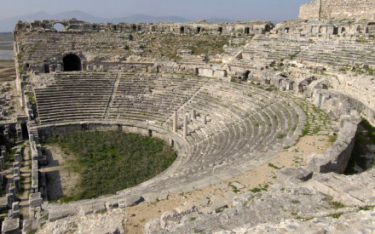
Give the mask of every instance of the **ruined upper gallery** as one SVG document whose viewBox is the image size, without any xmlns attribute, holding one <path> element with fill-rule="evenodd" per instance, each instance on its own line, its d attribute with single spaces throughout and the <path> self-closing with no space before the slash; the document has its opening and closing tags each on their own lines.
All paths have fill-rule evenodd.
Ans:
<svg viewBox="0 0 375 234">
<path fill-rule="evenodd" d="M 300 11 L 299 18 L 302 19 L 375 19 L 375 1 L 369 0 L 344 0 L 346 1 L 338 0 L 317 0 L 301 6 Z"/>
</svg>

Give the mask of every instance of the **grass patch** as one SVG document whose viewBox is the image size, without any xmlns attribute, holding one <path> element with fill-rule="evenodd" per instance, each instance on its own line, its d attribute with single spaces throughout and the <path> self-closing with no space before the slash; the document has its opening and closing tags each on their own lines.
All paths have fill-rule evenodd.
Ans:
<svg viewBox="0 0 375 234">
<path fill-rule="evenodd" d="M 33 93 L 28 93 L 27 96 L 32 103 L 36 103 L 35 96 Z"/>
<path fill-rule="evenodd" d="M 346 206 L 342 204 L 342 203 L 334 201 L 333 201 L 329 203 L 331 204 L 331 205 L 334 209 L 338 209 L 343 208 Z"/>
<path fill-rule="evenodd" d="M 61 199 L 64 202 L 94 198 L 108 194 L 113 194 L 120 190 L 135 186 L 155 176 L 169 167 L 175 160 L 177 156 L 173 150 L 160 139 L 128 133 L 110 131 L 106 132 L 72 132 L 56 135 L 46 139 L 44 143 L 51 144 L 57 143 L 64 152 L 71 152 L 70 160 L 67 160 L 68 168 L 73 171 L 80 174 L 80 180 L 77 187 L 78 188 L 71 197 L 65 197 Z"/>
<path fill-rule="evenodd" d="M 367 211 L 371 209 L 374 209 L 374 206 L 359 206 L 358 209 L 358 211 L 365 210 L 363 211 Z"/>
<path fill-rule="evenodd" d="M 336 219 L 340 218 L 340 216 L 344 213 L 336 213 L 329 215 L 326 217 L 331 217 Z"/>
<path fill-rule="evenodd" d="M 334 136 L 329 136 L 329 142 L 333 143 L 336 142 L 337 138 L 337 135 L 332 135 Z"/>
<path fill-rule="evenodd" d="M 275 169 L 279 170 L 281 168 L 279 168 L 273 164 L 272 163 L 268 163 L 268 166 Z"/>
<path fill-rule="evenodd" d="M 229 44 L 229 40 L 233 37 L 229 36 L 222 36 L 218 37 L 214 35 L 198 35 L 200 36 L 193 35 L 179 34 L 170 33 L 166 34 L 163 34 L 156 36 L 152 39 L 142 38 L 147 41 L 144 48 L 144 53 L 143 51 L 142 56 L 157 56 L 166 57 L 172 59 L 180 60 L 181 58 L 177 56 L 178 50 L 183 49 L 191 50 L 193 55 L 199 55 L 204 54 L 213 55 L 220 54 L 224 53 L 223 45 Z"/>
<path fill-rule="evenodd" d="M 264 185 L 259 184 L 258 187 L 248 190 L 254 193 L 258 193 L 262 191 L 267 191 L 269 187 L 269 186 L 268 184 L 264 184 Z"/>
<path fill-rule="evenodd" d="M 291 60 L 297 57 L 298 55 L 301 51 L 298 51 L 292 54 L 290 54 L 288 55 Z"/>
<path fill-rule="evenodd" d="M 281 133 L 279 133 L 276 138 L 279 139 L 283 139 L 285 135 Z"/>
</svg>

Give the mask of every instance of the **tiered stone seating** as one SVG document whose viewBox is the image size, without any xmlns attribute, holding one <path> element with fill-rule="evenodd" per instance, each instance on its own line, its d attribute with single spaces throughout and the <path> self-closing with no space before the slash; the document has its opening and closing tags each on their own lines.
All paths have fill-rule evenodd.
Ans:
<svg viewBox="0 0 375 234">
<path fill-rule="evenodd" d="M 354 40 L 341 40 L 337 41 L 327 40 L 318 40 L 314 39 L 310 40 L 304 39 L 297 40 L 280 37 L 277 38 L 259 35 L 255 38 L 243 50 L 244 60 L 234 60 L 231 64 L 232 66 L 245 67 L 251 68 L 252 65 L 248 63 L 247 58 L 249 57 L 253 57 L 278 61 L 284 59 L 293 59 L 317 63 L 329 64 L 334 67 L 340 67 L 355 64 L 366 64 L 374 66 L 375 64 L 375 58 L 374 51 L 375 41 L 371 40 L 356 41 Z M 366 54 L 362 53 L 367 50 Z"/>
<path fill-rule="evenodd" d="M 98 120 L 103 119 L 113 91 L 117 74 L 106 74 L 72 73 L 69 75 L 57 75 L 57 82 L 44 88 L 39 89 L 35 89 L 35 94 L 37 102 L 38 114 L 40 121 L 42 124 L 54 122 L 64 122 L 86 120 Z"/>
<path fill-rule="evenodd" d="M 159 125 L 166 121 L 172 113 L 175 110 L 186 102 L 200 87 L 202 83 L 207 80 L 203 78 L 191 77 L 186 77 L 174 75 L 147 75 L 123 74 L 120 80 L 113 104 L 110 109 L 108 118 L 112 120 L 114 119 L 121 120 L 150 121 L 154 121 Z"/>
<path fill-rule="evenodd" d="M 214 82 L 204 86 L 194 99 L 179 110 L 178 118 L 180 123 L 186 113 L 196 110 L 198 116 L 196 120 L 190 119 L 187 141 L 191 144 L 191 152 L 187 160 L 180 165 L 180 170 L 171 177 L 175 179 L 168 182 L 166 188 L 175 186 L 183 189 L 181 184 L 194 181 L 204 177 L 214 176 L 213 172 L 220 174 L 232 169 L 240 169 L 253 159 L 265 157 L 266 153 L 286 146 L 293 145 L 301 132 L 305 117 L 300 107 L 294 104 L 290 105 L 288 100 L 280 97 L 274 98 L 271 93 L 245 85 L 222 83 Z M 202 122 L 202 116 L 211 113 L 206 126 Z M 172 125 L 171 120 L 167 120 L 166 125 Z M 159 191 L 164 185 L 158 184 Z M 181 128 L 177 133 L 182 134 Z M 179 181 L 174 184 L 174 180 Z M 212 113 L 220 113 L 216 115 Z"/>
<path fill-rule="evenodd" d="M 306 118 L 303 110 L 291 99 L 252 86 L 199 78 L 170 75 L 142 74 L 122 74 L 117 79 L 113 88 L 112 100 L 108 104 L 107 116 L 102 122 L 117 120 L 126 122 L 128 120 L 135 121 L 143 127 L 145 122 L 165 131 L 172 132 L 172 119 L 173 111 L 177 110 L 179 126 L 177 133 L 179 140 L 175 142 L 180 150 L 178 161 L 170 169 L 154 178 L 136 187 L 122 191 L 112 198 L 114 203 L 133 195 L 146 194 L 158 194 L 163 191 L 176 192 L 182 192 L 197 188 L 201 188 L 213 183 L 226 179 L 263 163 L 275 156 L 277 151 L 284 147 L 293 145 L 299 137 L 304 126 Z M 188 136 L 182 141 L 182 120 L 186 114 L 191 114 L 193 110 L 197 113 L 196 120 L 190 116 L 188 126 Z M 53 216 L 57 218 L 59 210 L 66 210 L 69 214 L 78 212 L 80 205 L 94 201 L 81 201 L 78 206 L 73 204 L 57 208 Z M 95 203 L 108 202 L 108 197 L 101 200 L 96 198 Z M 57 86 L 63 89 L 62 83 L 57 82 L 53 90 L 58 90 Z M 207 124 L 203 123 L 203 116 L 207 116 Z M 60 79 L 65 81 L 69 76 Z M 65 89 L 60 95 L 65 95 Z"/>
</svg>

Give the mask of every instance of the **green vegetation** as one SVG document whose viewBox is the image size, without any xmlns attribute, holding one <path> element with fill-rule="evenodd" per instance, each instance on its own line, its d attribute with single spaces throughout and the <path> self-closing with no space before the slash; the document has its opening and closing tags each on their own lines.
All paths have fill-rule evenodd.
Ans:
<svg viewBox="0 0 375 234">
<path fill-rule="evenodd" d="M 301 51 L 298 51 L 292 54 L 290 54 L 288 55 L 290 59 L 292 59 L 296 58 Z"/>
<path fill-rule="evenodd" d="M 279 133 L 276 138 L 279 139 L 283 139 L 285 135 L 283 133 Z"/>
<path fill-rule="evenodd" d="M 369 42 L 368 39 L 362 38 L 363 37 L 356 39 L 356 42 L 362 43 L 366 43 Z"/>
<path fill-rule="evenodd" d="M 258 187 L 248 190 L 254 193 L 258 193 L 262 191 L 267 191 L 269 187 L 269 184 L 265 184 L 263 185 L 259 184 Z"/>
<path fill-rule="evenodd" d="M 374 208 L 375 206 L 359 206 L 358 209 L 358 211 L 365 210 L 363 211 L 367 211 Z"/>
<path fill-rule="evenodd" d="M 337 135 L 332 135 L 334 136 L 329 136 L 329 141 L 332 143 L 336 142 L 337 138 Z"/>
<path fill-rule="evenodd" d="M 194 221 L 198 218 L 195 217 L 192 217 L 191 216 L 190 221 Z"/>
<path fill-rule="evenodd" d="M 337 219 L 341 217 L 340 216 L 344 213 L 335 213 L 327 216 L 330 217 Z"/>
<path fill-rule="evenodd" d="M 80 174 L 79 184 L 72 197 L 64 197 L 61 201 L 70 201 L 94 198 L 107 194 L 112 194 L 120 190 L 134 186 L 143 182 L 155 176 L 169 167 L 175 160 L 177 156 L 175 152 L 160 139 L 133 134 L 112 131 L 106 132 L 70 132 L 51 136 L 42 143 L 51 144 L 57 143 L 65 152 L 70 153 L 67 157 L 67 169 Z"/>
<path fill-rule="evenodd" d="M 31 230 L 27 231 L 27 234 L 35 234 L 36 233 L 38 229 L 29 229 Z"/>
<path fill-rule="evenodd" d="M 334 201 L 330 202 L 331 206 L 336 209 L 344 208 L 345 207 L 342 203 Z"/>
<path fill-rule="evenodd" d="M 36 103 L 35 96 L 33 93 L 28 93 L 27 96 L 31 102 Z"/>
<path fill-rule="evenodd" d="M 279 170 L 280 168 L 271 163 L 268 163 L 268 166 L 275 169 Z"/>
<path fill-rule="evenodd" d="M 353 174 L 357 172 L 354 170 L 354 166 L 357 165 L 363 169 L 367 169 L 366 167 L 367 161 L 368 159 L 360 156 L 368 153 L 368 145 L 372 145 L 375 144 L 375 127 L 374 127 L 365 119 L 363 119 L 359 125 L 358 130 L 355 137 L 355 141 L 351 157 L 348 163 L 348 165 L 346 169 L 345 174 Z M 375 166 L 375 163 L 372 164 Z"/>
<path fill-rule="evenodd" d="M 374 69 L 368 66 L 360 67 L 353 67 L 353 66 L 349 64 L 344 68 L 342 68 L 339 70 L 345 72 L 350 71 L 356 73 L 358 75 L 365 75 L 374 76 Z"/>
<path fill-rule="evenodd" d="M 191 50 L 194 55 L 199 55 L 204 54 L 213 55 L 220 54 L 224 52 L 223 45 L 229 44 L 229 40 L 233 37 L 227 36 L 222 36 L 218 37 L 214 35 L 207 35 L 203 34 L 197 35 L 189 35 L 169 33 L 170 34 L 164 34 L 150 38 L 144 39 L 149 41 L 144 45 L 144 52 L 141 54 L 144 56 L 158 56 L 165 57 L 178 60 L 181 59 L 177 54 L 178 50 L 183 49 Z"/>
</svg>

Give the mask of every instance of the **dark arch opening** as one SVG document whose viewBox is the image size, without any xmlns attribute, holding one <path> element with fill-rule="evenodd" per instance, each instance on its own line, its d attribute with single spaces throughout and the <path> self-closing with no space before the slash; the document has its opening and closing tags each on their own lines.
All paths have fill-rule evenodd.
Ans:
<svg viewBox="0 0 375 234">
<path fill-rule="evenodd" d="M 333 30 L 333 35 L 338 35 L 338 30 L 339 32 L 338 27 L 334 27 Z"/>
<path fill-rule="evenodd" d="M 180 27 L 180 33 L 183 34 L 185 33 L 185 28 L 184 27 Z"/>
<path fill-rule="evenodd" d="M 272 29 L 271 28 L 270 25 L 266 25 L 265 27 L 265 31 L 268 32 Z"/>
<path fill-rule="evenodd" d="M 81 71 L 81 60 L 78 56 L 73 54 L 69 54 L 64 57 L 63 60 L 64 71 Z"/>
<path fill-rule="evenodd" d="M 249 26 L 248 28 L 247 26 L 244 30 L 244 34 L 249 34 L 250 32 Z"/>
<path fill-rule="evenodd" d="M 250 72 L 251 71 L 246 70 L 248 71 L 244 72 L 243 77 L 244 82 L 245 81 L 248 80 Z"/>
<path fill-rule="evenodd" d="M 201 31 L 201 27 L 197 27 L 196 32 L 196 33 L 200 33 Z"/>
</svg>

